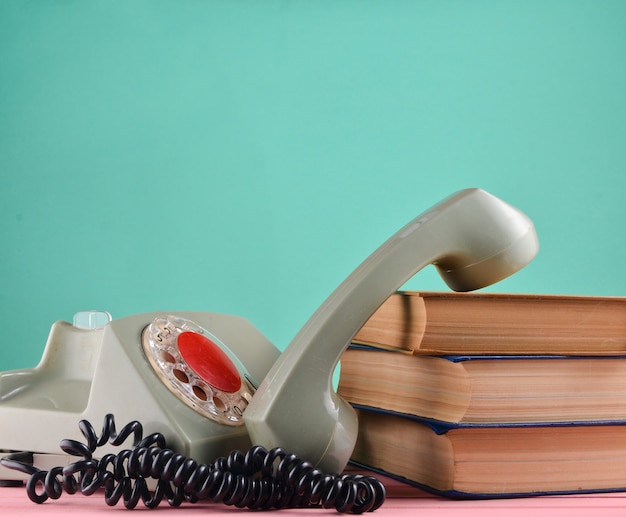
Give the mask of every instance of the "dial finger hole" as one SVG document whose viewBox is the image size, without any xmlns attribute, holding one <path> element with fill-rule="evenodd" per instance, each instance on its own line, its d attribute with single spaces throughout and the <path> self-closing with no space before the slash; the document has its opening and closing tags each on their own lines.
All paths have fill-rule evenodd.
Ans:
<svg viewBox="0 0 626 517">
<path fill-rule="evenodd" d="M 192 388 L 194 395 L 203 401 L 208 401 L 209 397 L 204 389 L 196 385 L 195 384 Z"/>
<path fill-rule="evenodd" d="M 214 406 L 216 407 L 217 411 L 222 412 L 227 412 L 229 408 L 229 404 L 219 396 L 214 396 L 213 401 Z"/>
<path fill-rule="evenodd" d="M 171 364 L 175 364 L 176 360 L 172 354 L 167 351 L 161 349 L 160 353 L 161 359 L 166 362 Z"/>
<path fill-rule="evenodd" d="M 172 370 L 172 372 L 176 379 L 185 384 L 189 383 L 189 377 L 181 370 L 177 368 L 176 368 Z"/>
</svg>

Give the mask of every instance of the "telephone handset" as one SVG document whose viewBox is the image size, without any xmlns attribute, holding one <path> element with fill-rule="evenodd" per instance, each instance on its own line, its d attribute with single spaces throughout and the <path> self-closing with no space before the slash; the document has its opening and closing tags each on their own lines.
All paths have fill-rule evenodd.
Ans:
<svg viewBox="0 0 626 517">
<path fill-rule="evenodd" d="M 284 448 L 328 472 L 340 473 L 346 466 L 356 440 L 357 428 L 355 413 L 332 389 L 332 374 L 351 338 L 388 296 L 426 265 L 434 264 L 450 288 L 459 291 L 473 290 L 494 283 L 524 267 L 535 255 L 539 246 L 532 222 L 518 210 L 480 189 L 467 189 L 449 197 L 403 227 L 370 256 L 322 304 L 282 354 L 245 319 L 222 314 L 198 312 L 149 313 L 111 320 L 106 313 L 90 312 L 80 314 L 74 324 L 59 321 L 53 325 L 41 362 L 35 368 L 0 373 L 0 451 L 25 451 L 40 465 L 64 461 L 58 450 L 60 437 L 80 439 L 76 427 L 77 420 L 98 421 L 111 412 L 118 421 L 140 420 L 152 431 L 162 432 L 173 449 L 205 463 L 236 449 L 244 450 L 252 444 Z M 0 480 L 23 479 L 20 475 L 0 465 Z"/>
<path fill-rule="evenodd" d="M 353 449 L 357 433 L 356 414 L 331 388 L 331 376 L 341 356 L 356 333 L 383 302 L 418 271 L 429 264 L 434 264 L 448 286 L 457 291 L 469 291 L 490 285 L 516 272 L 533 259 L 538 249 L 538 241 L 532 222 L 521 212 L 482 190 L 470 189 L 449 197 L 403 227 L 372 254 L 331 294 L 299 332 L 267 374 L 246 410 L 244 419 L 253 443 L 270 447 L 280 445 L 313 462 L 325 470 L 336 472 L 345 468 Z"/>
</svg>

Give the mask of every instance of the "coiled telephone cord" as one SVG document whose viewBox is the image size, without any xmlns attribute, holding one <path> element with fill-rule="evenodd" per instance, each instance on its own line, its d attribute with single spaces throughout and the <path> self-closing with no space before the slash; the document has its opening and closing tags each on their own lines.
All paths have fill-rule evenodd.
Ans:
<svg viewBox="0 0 626 517">
<path fill-rule="evenodd" d="M 102 434 L 98 437 L 92 425 L 86 419 L 80 422 L 79 427 L 87 443 L 66 439 L 61 441 L 60 446 L 67 454 L 83 458 L 64 467 L 56 467 L 48 471 L 42 470 L 20 460 L 18 455 L 1 459 L 3 465 L 30 475 L 26 488 L 28 496 L 33 502 L 42 503 L 48 499 L 58 499 L 63 493 L 91 495 L 103 487 L 106 504 L 114 507 L 122 498 L 125 508 L 134 509 L 141 500 L 147 508 L 156 508 L 165 498 L 171 506 L 179 506 L 185 501 L 194 503 L 204 499 L 242 508 L 257 509 L 312 507 L 335 508 L 338 512 L 358 514 L 375 510 L 381 506 L 386 496 L 384 485 L 372 476 L 327 474 L 280 448 L 269 450 L 256 445 L 246 453 L 235 451 L 209 465 L 201 464 L 167 448 L 164 436 L 157 432 L 142 439 L 143 427 L 138 421 L 130 422 L 117 434 L 113 414 L 105 417 Z M 132 433 L 134 449 L 126 449 L 117 454 L 106 454 L 99 460 L 92 457 L 96 449 L 108 443 L 115 446 L 121 445 Z M 156 488 L 150 491 L 147 481 L 151 478 L 156 480 Z"/>
</svg>

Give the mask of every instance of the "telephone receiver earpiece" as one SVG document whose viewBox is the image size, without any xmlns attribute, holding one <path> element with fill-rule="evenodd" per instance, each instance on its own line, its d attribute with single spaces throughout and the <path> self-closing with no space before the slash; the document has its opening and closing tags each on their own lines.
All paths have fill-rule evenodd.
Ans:
<svg viewBox="0 0 626 517">
<path fill-rule="evenodd" d="M 356 333 L 385 300 L 425 266 L 433 263 L 449 287 L 456 291 L 470 291 L 490 285 L 518 271 L 531 261 L 538 251 L 538 241 L 532 222 L 520 211 L 480 189 L 467 189 L 447 198 L 404 226 L 365 260 L 327 299 L 312 316 L 270 369 L 244 413 L 244 419 L 252 443 L 270 448 L 281 446 L 328 472 L 341 472 L 347 464 L 353 451 L 357 435 L 357 417 L 351 406 L 339 397 L 332 388 L 332 375 L 342 355 Z"/>
</svg>

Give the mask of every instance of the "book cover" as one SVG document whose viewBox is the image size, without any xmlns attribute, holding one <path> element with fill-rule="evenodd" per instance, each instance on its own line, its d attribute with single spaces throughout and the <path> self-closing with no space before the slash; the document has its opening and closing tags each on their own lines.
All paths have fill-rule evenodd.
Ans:
<svg viewBox="0 0 626 517">
<path fill-rule="evenodd" d="M 355 343 L 428 354 L 513 354 L 626 355 L 626 297 L 489 293 L 465 293 L 400 291 L 390 296 L 354 336 Z"/>
<path fill-rule="evenodd" d="M 352 459 L 355 464 L 377 471 L 447 497 L 466 498 L 518 497 L 540 495 L 623 491 L 626 485 L 626 422 L 576 424 L 572 423 L 515 425 L 433 425 L 432 421 L 406 417 L 380 410 L 373 411 L 360 409 L 359 413 L 359 434 Z"/>
<path fill-rule="evenodd" d="M 368 347 L 352 346 L 342 355 L 338 392 L 346 400 L 354 404 L 384 409 L 444 422 L 478 424 L 617 421 L 626 420 L 626 357 L 548 356 L 427 356 L 385 351 Z"/>
</svg>

